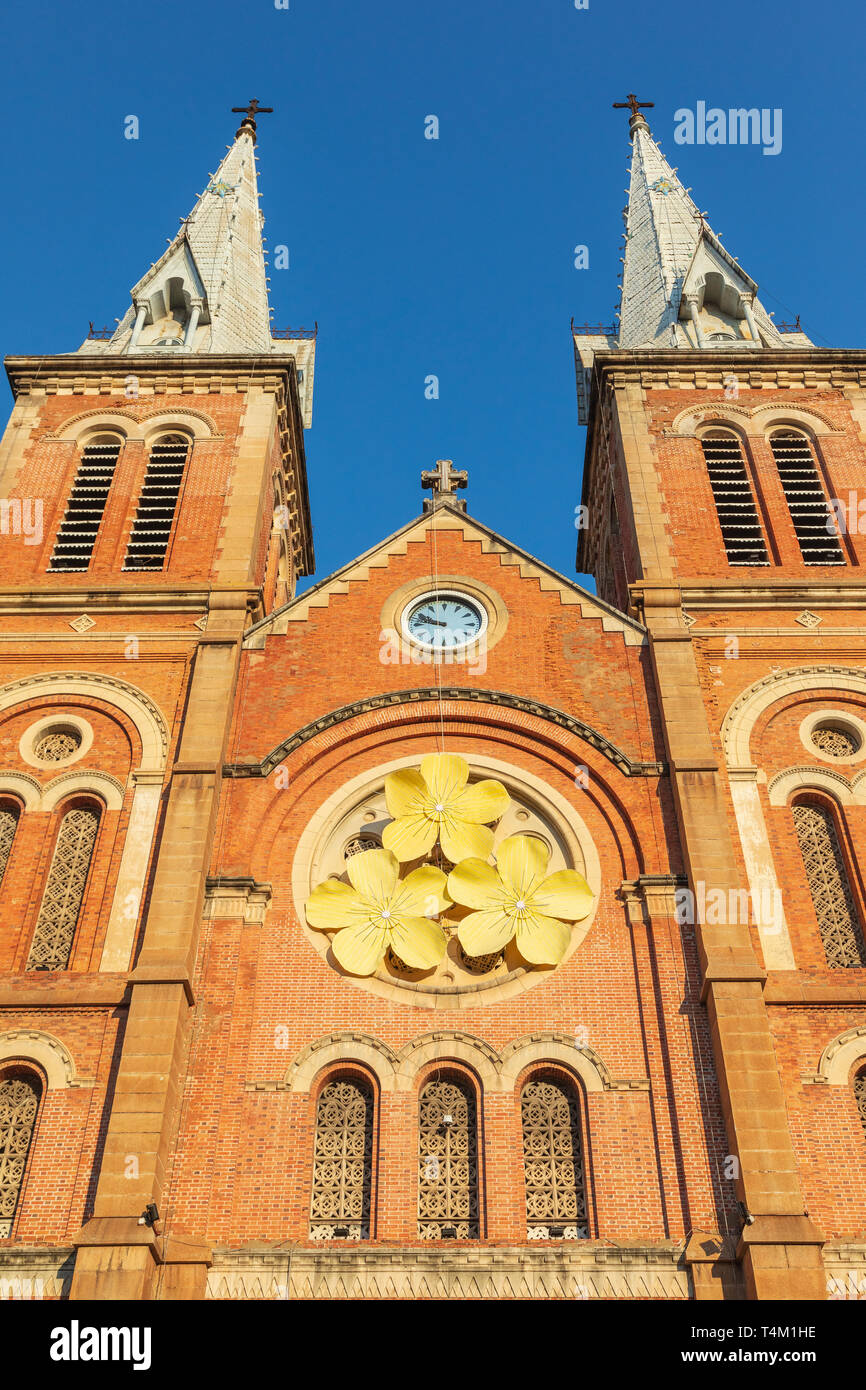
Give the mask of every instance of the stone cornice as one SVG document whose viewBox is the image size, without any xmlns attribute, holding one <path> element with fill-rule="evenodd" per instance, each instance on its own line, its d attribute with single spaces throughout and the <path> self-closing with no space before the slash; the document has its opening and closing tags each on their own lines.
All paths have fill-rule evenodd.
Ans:
<svg viewBox="0 0 866 1390">
<path fill-rule="evenodd" d="M 278 745 L 261 761 L 228 763 L 222 768 L 225 776 L 237 778 L 264 778 L 307 741 L 338 724 L 375 710 L 419 702 L 468 701 L 509 709 L 535 716 L 581 738 L 604 755 L 626 776 L 661 776 L 667 767 L 664 763 L 633 760 L 603 735 L 584 722 L 541 702 L 499 691 L 467 687 L 450 686 L 441 688 L 435 687 L 389 692 L 365 698 L 340 707 L 309 723 Z"/>
<path fill-rule="evenodd" d="M 296 360 L 293 354 L 245 355 L 236 354 L 189 357 L 175 361 L 149 355 L 108 355 L 90 356 L 74 354 L 9 356 L 3 360 L 15 398 L 36 388 L 50 395 L 60 389 L 88 395 L 87 384 L 99 394 L 117 394 L 126 399 L 126 380 L 131 375 L 138 377 L 140 394 L 158 394 L 171 384 L 172 390 L 183 392 L 205 383 L 209 390 L 244 392 L 253 386 L 259 389 L 276 391 L 296 369 Z"/>
</svg>

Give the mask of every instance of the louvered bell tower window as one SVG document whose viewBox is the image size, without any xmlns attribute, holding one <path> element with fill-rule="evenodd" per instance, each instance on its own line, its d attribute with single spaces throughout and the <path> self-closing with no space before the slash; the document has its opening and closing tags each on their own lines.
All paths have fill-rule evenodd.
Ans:
<svg viewBox="0 0 866 1390">
<path fill-rule="evenodd" d="M 809 441 L 802 435 L 789 431 L 774 433 L 770 442 L 783 490 L 789 509 L 804 563 L 808 565 L 841 565 L 845 562 L 836 532 L 835 522 L 821 483 Z"/>
<path fill-rule="evenodd" d="M 52 971 L 66 969 L 71 954 L 75 931 L 83 903 L 90 865 L 96 840 L 99 822 L 98 812 L 90 807 L 75 807 L 63 816 L 44 892 L 26 969 Z"/>
<path fill-rule="evenodd" d="M 59 529 L 49 567 L 50 571 L 83 572 L 89 568 L 122 443 L 119 438 L 104 436 L 90 442 L 84 447 L 63 520 Z"/>
<path fill-rule="evenodd" d="M 839 839 L 832 813 L 824 805 L 798 804 L 792 807 L 793 817 L 810 890 L 828 965 L 832 968 L 866 967 L 866 945 L 851 889 Z"/>
<path fill-rule="evenodd" d="M 125 570 L 159 570 L 163 568 L 168 548 L 189 448 L 189 440 L 182 436 L 164 437 L 151 448 L 147 469 L 130 537 L 124 565 Z"/>
<path fill-rule="evenodd" d="M 719 433 L 702 437 L 701 442 L 728 562 L 732 566 L 765 565 L 769 563 L 766 547 L 739 440 L 734 436 Z"/>
</svg>

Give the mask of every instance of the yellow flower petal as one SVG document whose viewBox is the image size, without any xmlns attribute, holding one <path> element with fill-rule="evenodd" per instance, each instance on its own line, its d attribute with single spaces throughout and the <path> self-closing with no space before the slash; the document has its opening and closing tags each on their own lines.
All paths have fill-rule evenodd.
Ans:
<svg viewBox="0 0 866 1390">
<path fill-rule="evenodd" d="M 462 791 L 468 781 L 469 767 L 465 759 L 457 754 L 429 754 L 422 760 L 420 770 L 434 803 L 446 804 Z"/>
<path fill-rule="evenodd" d="M 504 948 L 513 935 L 515 925 L 513 919 L 498 909 L 471 913 L 459 923 L 457 932 L 460 943 L 467 955 L 475 957 L 494 953 Z"/>
<path fill-rule="evenodd" d="M 401 863 L 422 857 L 427 854 L 436 842 L 438 827 L 437 823 L 421 815 L 400 818 L 389 823 L 383 831 L 383 844 Z M 367 850 L 367 855 L 374 852 Z"/>
<path fill-rule="evenodd" d="M 448 891 L 453 900 L 465 906 L 481 911 L 493 908 L 502 902 L 506 895 L 498 874 L 495 869 L 479 858 L 467 858 L 461 862 L 451 871 L 447 883 Z"/>
<path fill-rule="evenodd" d="M 493 850 L 493 831 L 485 826 L 472 824 L 450 817 L 440 825 L 440 843 L 445 857 L 452 863 L 456 864 L 467 858 L 475 858 L 486 859 Z"/>
<path fill-rule="evenodd" d="M 305 905 L 305 911 L 308 924 L 316 930 L 332 930 L 352 927 L 369 918 L 370 910 L 359 899 L 353 888 L 337 880 L 327 880 L 313 890 Z"/>
<path fill-rule="evenodd" d="M 440 925 L 423 917 L 401 916 L 392 924 L 391 945 L 396 954 L 410 967 L 416 969 L 430 969 L 437 965 L 444 957 L 448 939 Z"/>
<path fill-rule="evenodd" d="M 540 840 L 526 835 L 514 835 L 504 840 L 498 847 L 496 853 L 497 866 L 504 885 L 519 899 L 528 900 L 544 878 L 549 858 L 546 848 Z"/>
<path fill-rule="evenodd" d="M 400 916 L 407 915 L 426 918 L 437 916 L 451 906 L 451 900 L 446 890 L 446 875 L 435 866 L 425 865 L 412 871 L 397 886 L 391 905 L 392 912 Z"/>
<path fill-rule="evenodd" d="M 500 782 L 492 779 L 487 779 L 467 787 L 451 800 L 449 809 L 456 818 L 475 823 L 488 824 L 499 819 L 507 810 L 510 800 L 508 792 Z"/>
<path fill-rule="evenodd" d="M 542 964 L 555 965 L 561 961 L 568 947 L 571 937 L 571 930 L 566 924 L 544 914 L 534 911 L 527 914 L 517 925 L 516 938 L 517 948 L 525 960 L 532 964 Z"/>
<path fill-rule="evenodd" d="M 387 848 L 376 848 L 352 855 L 346 862 L 346 870 L 351 883 L 358 893 L 378 905 L 388 905 L 398 879 L 399 867 L 396 858 Z"/>
<path fill-rule="evenodd" d="M 335 957 L 344 970 L 354 975 L 365 976 L 374 973 L 383 959 L 387 948 L 388 934 L 385 928 L 369 923 L 338 932 L 331 942 L 331 948 Z"/>
<path fill-rule="evenodd" d="M 594 896 L 587 882 L 576 870 L 561 870 L 547 877 L 531 895 L 531 909 L 547 915 L 569 921 L 577 921 L 587 916 L 592 908 Z"/>
<path fill-rule="evenodd" d="M 429 792 L 420 772 L 415 769 L 404 769 L 387 775 L 385 779 L 385 795 L 389 814 L 395 819 L 405 816 L 419 814 L 429 799 Z"/>
</svg>

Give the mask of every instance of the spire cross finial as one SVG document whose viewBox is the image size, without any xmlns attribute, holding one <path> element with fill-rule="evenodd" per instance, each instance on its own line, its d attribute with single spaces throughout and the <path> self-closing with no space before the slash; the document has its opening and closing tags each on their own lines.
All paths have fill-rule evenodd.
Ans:
<svg viewBox="0 0 866 1390">
<path fill-rule="evenodd" d="M 629 93 L 625 102 L 617 102 L 612 104 L 614 109 L 630 109 L 632 119 L 639 116 L 640 110 L 654 107 L 654 102 L 639 102 L 635 93 Z"/>
<path fill-rule="evenodd" d="M 423 471 L 421 475 L 422 488 L 433 490 L 432 504 L 425 501 L 425 510 L 439 500 L 445 498 L 452 500 L 457 505 L 465 510 L 465 503 L 458 503 L 455 495 L 456 489 L 467 488 L 468 474 L 466 470 L 457 470 L 453 467 L 452 460 L 437 460 L 435 469 Z"/>
<path fill-rule="evenodd" d="M 265 107 L 259 105 L 258 99 L 252 98 L 246 107 L 232 108 L 232 113 L 243 114 L 244 118 L 236 134 L 236 139 L 245 129 L 251 136 L 255 144 L 256 138 L 256 118 L 257 114 L 273 113 L 273 108 Z"/>
</svg>

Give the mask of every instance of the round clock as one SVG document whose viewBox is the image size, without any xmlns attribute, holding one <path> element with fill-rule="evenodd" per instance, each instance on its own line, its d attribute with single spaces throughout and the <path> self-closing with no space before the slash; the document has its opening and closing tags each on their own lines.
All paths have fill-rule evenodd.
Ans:
<svg viewBox="0 0 866 1390">
<path fill-rule="evenodd" d="M 412 602 L 403 613 L 404 632 L 417 644 L 436 650 L 453 649 L 471 644 L 478 638 L 487 626 L 487 611 L 475 600 L 458 592 L 432 592 Z"/>
</svg>

